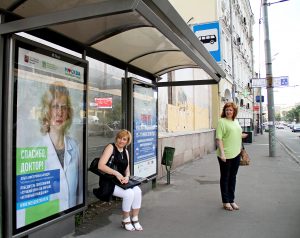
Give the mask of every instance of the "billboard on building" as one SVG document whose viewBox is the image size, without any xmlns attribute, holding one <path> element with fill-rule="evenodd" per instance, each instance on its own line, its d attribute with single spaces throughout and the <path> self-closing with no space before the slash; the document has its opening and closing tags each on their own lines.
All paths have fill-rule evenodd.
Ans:
<svg viewBox="0 0 300 238">
<path fill-rule="evenodd" d="M 85 123 L 75 123 L 75 121 L 84 121 L 81 117 L 85 115 L 87 62 L 81 59 L 24 39 L 16 37 L 14 51 L 14 59 L 13 74 L 14 78 L 13 115 L 14 126 L 13 131 L 13 142 L 12 161 L 13 169 L 12 173 L 13 189 L 13 225 L 13 233 L 18 234 L 34 228 L 83 208 L 85 204 L 85 161 L 86 139 L 85 135 L 86 127 Z"/>
</svg>

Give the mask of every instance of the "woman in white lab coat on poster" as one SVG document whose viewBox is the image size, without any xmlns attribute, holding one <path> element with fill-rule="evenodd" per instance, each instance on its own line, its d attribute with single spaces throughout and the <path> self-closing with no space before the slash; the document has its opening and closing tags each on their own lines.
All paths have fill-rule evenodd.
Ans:
<svg viewBox="0 0 300 238">
<path fill-rule="evenodd" d="M 79 148 L 77 142 L 66 134 L 72 123 L 73 114 L 73 110 L 68 89 L 60 82 L 56 82 L 50 86 L 49 91 L 45 93 L 42 99 L 42 109 L 40 123 L 41 121 L 41 132 L 44 134 L 42 144 L 48 148 L 48 159 L 45 164 L 45 170 L 60 169 L 60 192 L 52 196 L 51 199 L 58 198 L 60 205 L 60 212 L 77 205 L 81 199 L 82 201 L 82 191 L 78 191 L 80 158 Z"/>
<path fill-rule="evenodd" d="M 54 213 L 61 212 L 73 207 L 83 202 L 83 195 L 82 186 L 79 180 L 82 173 L 82 162 L 80 158 L 80 153 L 78 144 L 74 139 L 66 134 L 72 123 L 73 113 L 69 92 L 67 88 L 60 82 L 55 82 L 49 86 L 49 90 L 42 96 L 42 106 L 40 119 L 42 138 L 35 146 L 47 148 L 47 158 L 45 162 L 45 172 L 49 171 L 50 172 L 56 171 L 54 182 L 52 180 L 52 192 L 49 197 L 49 204 L 54 201 L 53 205 L 49 205 L 50 210 Z M 26 216 L 26 209 L 18 210 L 17 219 L 17 227 L 21 227 L 28 224 Z M 52 215 L 45 212 L 45 217 Z M 37 211 L 40 211 L 37 206 Z"/>
</svg>

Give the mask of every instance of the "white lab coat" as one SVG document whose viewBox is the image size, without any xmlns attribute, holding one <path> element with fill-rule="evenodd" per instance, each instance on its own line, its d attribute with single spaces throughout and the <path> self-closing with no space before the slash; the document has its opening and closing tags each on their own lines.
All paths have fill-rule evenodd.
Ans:
<svg viewBox="0 0 300 238">
<path fill-rule="evenodd" d="M 39 143 L 34 146 L 42 146 L 48 148 L 48 154 L 47 159 L 45 162 L 45 171 L 60 169 L 60 185 L 59 192 L 55 194 L 50 195 L 50 201 L 57 199 L 59 200 L 59 212 L 63 211 L 72 207 L 73 207 L 82 201 L 83 191 L 77 191 L 79 187 L 79 167 L 83 167 L 78 163 L 83 163 L 80 159 L 80 154 L 78 145 L 76 141 L 68 136 L 64 137 L 65 148 L 64 159 L 64 169 L 62 167 L 54 147 L 49 135 L 50 134 L 46 134 Z M 17 210 L 17 228 L 21 227 L 25 225 L 25 209 Z"/>
<path fill-rule="evenodd" d="M 80 155 L 78 146 L 74 139 L 73 139 L 68 136 L 64 137 L 65 148 L 64 159 L 64 170 L 62 167 L 54 147 L 51 141 L 49 134 L 46 134 L 43 138 L 42 146 L 48 147 L 48 159 L 45 164 L 45 170 L 60 169 L 60 192 L 56 194 L 50 195 L 50 200 L 58 198 L 60 201 L 60 211 L 63 211 L 67 209 L 76 205 L 77 197 L 78 180 L 79 168 Z"/>
</svg>

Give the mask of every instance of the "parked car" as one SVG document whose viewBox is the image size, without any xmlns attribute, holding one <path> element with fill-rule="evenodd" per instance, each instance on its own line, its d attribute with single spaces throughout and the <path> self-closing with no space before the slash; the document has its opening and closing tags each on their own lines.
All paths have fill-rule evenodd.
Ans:
<svg viewBox="0 0 300 238">
<path fill-rule="evenodd" d="M 88 122 L 91 123 L 99 123 L 99 118 L 97 116 L 93 115 L 89 115 L 88 118 Z"/>
<path fill-rule="evenodd" d="M 294 124 L 292 131 L 295 132 L 300 132 L 300 124 Z"/>
<path fill-rule="evenodd" d="M 277 124 L 276 127 L 278 129 L 284 129 L 284 126 L 281 124 Z"/>
</svg>

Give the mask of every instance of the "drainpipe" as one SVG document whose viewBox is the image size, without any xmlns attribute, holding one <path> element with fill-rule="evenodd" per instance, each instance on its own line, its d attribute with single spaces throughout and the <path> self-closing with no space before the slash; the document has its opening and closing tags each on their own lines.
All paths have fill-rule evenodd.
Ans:
<svg viewBox="0 0 300 238">
<path fill-rule="evenodd" d="M 229 0 L 230 10 L 230 36 L 231 44 L 231 48 L 232 68 L 232 98 L 234 103 L 236 102 L 235 97 L 236 86 L 234 72 L 234 54 L 233 43 L 234 45 L 233 38 L 233 24 L 232 7 L 232 0 Z"/>
</svg>

